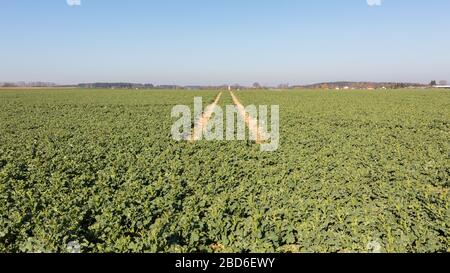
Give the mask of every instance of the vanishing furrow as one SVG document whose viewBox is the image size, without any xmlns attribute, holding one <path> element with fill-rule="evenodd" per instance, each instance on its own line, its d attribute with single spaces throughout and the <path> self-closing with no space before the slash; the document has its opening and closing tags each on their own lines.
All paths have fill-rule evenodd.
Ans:
<svg viewBox="0 0 450 273">
<path fill-rule="evenodd" d="M 197 120 L 194 126 L 193 132 L 190 138 L 189 139 L 190 143 L 201 139 L 203 131 L 211 117 L 217 105 L 220 100 L 222 93 L 223 92 L 220 92 L 213 103 L 207 106 L 201 117 Z"/>
<path fill-rule="evenodd" d="M 263 131 L 258 125 L 258 121 L 256 120 L 246 113 L 245 108 L 231 90 L 230 93 L 232 97 L 233 102 L 236 106 L 239 114 L 244 120 L 249 129 L 250 133 L 251 136 L 255 136 L 256 140 L 255 140 L 257 144 L 260 144 L 264 142 L 267 138 Z"/>
</svg>

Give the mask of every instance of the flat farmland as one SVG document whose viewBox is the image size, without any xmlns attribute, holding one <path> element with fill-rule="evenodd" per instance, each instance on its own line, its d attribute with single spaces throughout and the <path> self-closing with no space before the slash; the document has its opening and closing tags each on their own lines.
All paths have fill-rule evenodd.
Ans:
<svg viewBox="0 0 450 273">
<path fill-rule="evenodd" d="M 254 141 L 176 141 L 172 139 L 171 128 L 176 119 L 171 116 L 171 109 L 176 105 L 194 106 L 194 97 L 202 97 L 204 107 L 214 101 L 220 91 L 93 90 L 86 89 L 68 90 L 0 90 L 0 252 L 66 252 L 68 244 L 79 244 L 82 252 L 381 252 L 450 252 L 450 92 L 443 90 L 326 91 L 238 91 L 234 93 L 243 105 L 280 105 L 280 148 L 273 152 L 262 152 Z M 222 107 L 234 104 L 230 92 L 223 90 L 218 105 Z"/>
</svg>

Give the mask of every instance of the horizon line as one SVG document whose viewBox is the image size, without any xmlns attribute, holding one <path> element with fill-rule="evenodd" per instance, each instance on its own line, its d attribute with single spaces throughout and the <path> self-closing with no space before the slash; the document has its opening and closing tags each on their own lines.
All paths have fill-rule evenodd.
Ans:
<svg viewBox="0 0 450 273">
<path fill-rule="evenodd" d="M 321 84 L 355 83 L 385 84 L 406 84 L 425 85 L 429 85 L 433 81 L 439 82 L 441 80 L 431 80 L 427 83 L 418 81 L 417 82 L 407 81 L 372 81 L 364 80 L 354 81 L 348 80 L 326 81 L 320 81 L 305 83 L 303 84 L 299 83 L 293 84 L 285 82 L 281 82 L 276 84 L 262 84 L 256 80 L 253 84 L 237 83 L 239 82 L 231 83 L 225 83 L 203 84 L 197 83 L 190 84 L 168 83 L 140 82 L 128 81 L 85 81 L 74 83 L 65 83 L 50 81 L 28 81 L 20 80 L 18 81 L 0 81 L 0 84 L 50 84 L 58 86 L 73 86 L 87 84 L 126 84 L 147 85 L 162 86 L 166 85 L 171 86 L 182 86 L 186 87 L 193 86 L 234 86 L 238 85 L 243 87 L 258 84 L 262 87 L 269 87 L 281 85 L 292 86 L 307 86 Z"/>
</svg>

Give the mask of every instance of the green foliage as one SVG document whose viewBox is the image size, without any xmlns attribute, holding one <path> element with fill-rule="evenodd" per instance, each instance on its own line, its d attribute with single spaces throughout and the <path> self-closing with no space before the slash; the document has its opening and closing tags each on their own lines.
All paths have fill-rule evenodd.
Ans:
<svg viewBox="0 0 450 273">
<path fill-rule="evenodd" d="M 260 152 L 259 147 L 251 142 L 174 142 L 170 135 L 172 106 L 179 104 L 192 105 L 194 96 L 203 96 L 205 103 L 214 99 L 218 92 L 77 90 L 45 91 L 0 91 L 0 252 L 69 252 L 68 244 L 75 242 L 80 245 L 82 252 L 363 252 L 379 250 L 385 252 L 450 252 L 450 166 L 449 162 L 450 94 L 444 91 L 319 92 L 236 92 L 244 104 L 279 104 L 281 117 L 281 145 L 278 151 L 271 153 Z M 230 94 L 224 93 L 220 105 L 231 104 Z"/>
</svg>

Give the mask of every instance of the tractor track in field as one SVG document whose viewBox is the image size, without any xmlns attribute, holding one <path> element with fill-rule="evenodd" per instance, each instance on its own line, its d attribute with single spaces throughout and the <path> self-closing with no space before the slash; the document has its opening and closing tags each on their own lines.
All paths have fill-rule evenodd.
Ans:
<svg viewBox="0 0 450 273">
<path fill-rule="evenodd" d="M 246 113 L 245 108 L 241 103 L 234 93 L 230 91 L 231 96 L 234 103 L 238 110 L 239 115 L 243 118 L 246 124 L 250 131 L 251 135 L 256 136 L 256 138 L 255 142 L 258 144 L 262 144 L 267 139 L 265 135 L 262 133 L 264 132 L 258 125 L 258 121 L 254 119 Z"/>
<path fill-rule="evenodd" d="M 203 131 L 206 126 L 208 123 L 212 115 L 215 108 L 220 100 L 221 96 L 222 96 L 222 92 L 220 92 L 217 96 L 212 104 L 208 105 L 200 118 L 195 122 L 192 134 L 189 138 L 189 142 L 191 143 L 201 139 L 202 137 Z"/>
</svg>

